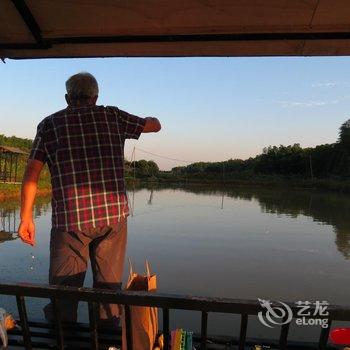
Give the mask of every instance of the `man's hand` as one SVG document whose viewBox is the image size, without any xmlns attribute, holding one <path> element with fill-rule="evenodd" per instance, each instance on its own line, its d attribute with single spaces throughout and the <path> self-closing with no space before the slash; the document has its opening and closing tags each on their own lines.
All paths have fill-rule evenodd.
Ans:
<svg viewBox="0 0 350 350">
<path fill-rule="evenodd" d="M 30 220 L 21 220 L 20 227 L 19 225 L 18 232 L 19 236 L 23 242 L 32 246 L 36 245 L 35 238 L 35 225 L 32 219 L 28 219 Z"/>
<path fill-rule="evenodd" d="M 144 127 L 143 132 L 144 133 L 159 132 L 161 129 L 161 125 L 158 119 L 156 118 L 151 117 L 147 117 L 146 119 L 145 117 L 146 123 Z"/>
<path fill-rule="evenodd" d="M 24 243 L 29 244 L 33 246 L 35 245 L 35 227 L 32 216 L 33 210 L 33 206 L 37 188 L 38 179 L 44 163 L 34 159 L 30 159 L 27 164 L 25 172 L 22 183 L 21 198 L 21 214 L 20 212 L 21 222 L 18 231 L 20 237 Z"/>
</svg>

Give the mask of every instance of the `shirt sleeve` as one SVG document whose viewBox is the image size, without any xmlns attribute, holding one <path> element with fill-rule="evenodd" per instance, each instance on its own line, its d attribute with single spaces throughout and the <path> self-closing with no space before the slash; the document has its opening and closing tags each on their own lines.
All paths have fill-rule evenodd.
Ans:
<svg viewBox="0 0 350 350">
<path fill-rule="evenodd" d="M 123 126 L 124 134 L 125 138 L 138 139 L 140 136 L 144 128 L 146 122 L 146 118 L 141 118 L 137 116 L 128 113 L 122 110 L 119 110 L 119 117 Z"/>
<path fill-rule="evenodd" d="M 44 132 L 45 134 L 44 126 L 45 124 L 43 120 L 38 126 L 37 128 L 37 132 L 35 137 L 29 157 L 29 159 L 34 159 L 40 161 L 44 163 L 47 161 L 47 154 L 45 149 L 44 138 Z"/>
</svg>

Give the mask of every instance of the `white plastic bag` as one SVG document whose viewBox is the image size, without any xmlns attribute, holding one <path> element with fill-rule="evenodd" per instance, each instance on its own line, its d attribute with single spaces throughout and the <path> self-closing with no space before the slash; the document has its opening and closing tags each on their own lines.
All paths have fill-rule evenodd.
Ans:
<svg viewBox="0 0 350 350">
<path fill-rule="evenodd" d="M 0 337 L 2 341 L 3 348 L 7 349 L 8 343 L 8 339 L 7 330 L 9 330 L 15 327 L 15 322 L 11 315 L 7 313 L 5 309 L 1 308 L 0 309 Z"/>
</svg>

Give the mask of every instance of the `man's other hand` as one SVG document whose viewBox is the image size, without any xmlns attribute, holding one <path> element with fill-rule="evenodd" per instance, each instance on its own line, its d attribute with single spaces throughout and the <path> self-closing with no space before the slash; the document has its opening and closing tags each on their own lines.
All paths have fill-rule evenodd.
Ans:
<svg viewBox="0 0 350 350">
<path fill-rule="evenodd" d="M 20 237 L 24 243 L 29 244 L 33 246 L 35 245 L 35 225 L 32 218 L 33 208 L 34 201 L 37 189 L 37 185 L 40 174 L 44 163 L 35 159 L 29 159 L 27 165 L 23 179 L 22 183 L 21 198 L 21 214 L 20 212 L 21 221 L 20 225 L 18 229 L 18 233 Z"/>
<path fill-rule="evenodd" d="M 23 242 L 32 246 L 34 246 L 36 244 L 35 239 L 35 225 L 33 221 L 34 220 L 22 220 L 18 229 L 18 232 L 19 236 Z"/>
<path fill-rule="evenodd" d="M 143 133 L 159 132 L 161 129 L 161 125 L 158 119 L 156 118 L 151 117 L 147 117 L 146 119 L 145 117 L 146 122 L 143 131 Z"/>
</svg>

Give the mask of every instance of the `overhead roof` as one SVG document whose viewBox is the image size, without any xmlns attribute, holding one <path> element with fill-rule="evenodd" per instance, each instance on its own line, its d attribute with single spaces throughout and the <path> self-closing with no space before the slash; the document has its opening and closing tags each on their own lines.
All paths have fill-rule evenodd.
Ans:
<svg viewBox="0 0 350 350">
<path fill-rule="evenodd" d="M 26 152 L 18 148 L 14 147 L 0 145 L 0 152 L 8 153 L 19 154 L 27 155 L 29 153 L 27 152 Z"/>
<path fill-rule="evenodd" d="M 350 0 L 144 0 L 0 0 L 0 57 L 18 58 L 122 56 L 241 56 L 300 55 L 350 55 Z"/>
</svg>

